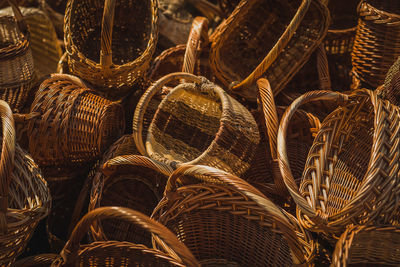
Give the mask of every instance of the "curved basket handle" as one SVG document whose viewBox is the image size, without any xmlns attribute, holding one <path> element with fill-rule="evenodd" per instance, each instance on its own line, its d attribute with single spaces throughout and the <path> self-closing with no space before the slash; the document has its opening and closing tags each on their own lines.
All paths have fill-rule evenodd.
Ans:
<svg viewBox="0 0 400 267">
<path fill-rule="evenodd" d="M 18 6 L 17 2 L 14 0 L 7 0 L 12 9 L 20 31 L 23 33 L 27 33 L 28 29 L 27 25 L 24 19 L 21 11 Z"/>
<path fill-rule="evenodd" d="M 201 49 L 200 44 L 203 47 L 207 46 L 209 42 L 208 29 L 208 20 L 203 17 L 196 17 L 193 21 L 186 48 L 182 70 L 182 72 L 194 73 L 195 64 L 198 58 L 199 50 Z"/>
<path fill-rule="evenodd" d="M 97 220 L 109 219 L 122 220 L 136 225 L 156 236 L 161 239 L 164 243 L 168 245 L 171 250 L 175 252 L 185 265 L 190 266 L 200 266 L 194 256 L 184 244 L 180 242 L 174 234 L 167 228 L 161 224 L 153 220 L 141 213 L 127 208 L 119 207 L 103 207 L 94 210 L 85 215 L 78 223 L 73 231 L 69 240 L 63 249 L 60 254 L 63 260 L 63 265 L 68 266 L 73 263 L 78 255 L 81 240 L 85 236 L 93 222 Z"/>
<path fill-rule="evenodd" d="M 107 69 L 112 65 L 112 35 L 114 19 L 115 7 L 115 0 L 105 0 L 103 15 L 102 19 L 101 38 L 100 64 Z"/>
<path fill-rule="evenodd" d="M 269 68 L 278 56 L 280 52 L 284 49 L 291 39 L 296 31 L 307 12 L 312 0 L 302 0 L 301 4 L 295 15 L 286 29 L 278 41 L 263 60 L 249 76 L 239 83 L 232 86 L 232 91 L 239 91 L 244 88 L 248 87 L 254 83 L 257 79 L 261 77 L 264 72 Z"/>
<path fill-rule="evenodd" d="M 338 92 L 328 91 L 312 91 L 302 95 L 298 98 L 288 107 L 283 116 L 281 120 L 278 132 L 277 146 L 278 152 L 278 160 L 281 173 L 284 182 L 286 186 L 293 198 L 296 203 L 301 209 L 305 214 L 311 218 L 315 218 L 319 216 L 314 209 L 310 206 L 305 198 L 301 195 L 290 168 L 289 161 L 287 153 L 286 140 L 287 131 L 290 120 L 299 107 L 304 104 L 315 101 L 322 100 L 338 101 L 339 103 L 341 102 L 348 101 L 349 96 Z"/>
<path fill-rule="evenodd" d="M 14 166 L 15 144 L 15 140 L 16 136 L 13 116 L 10 108 L 7 102 L 0 100 L 0 114 L 2 121 L 2 144 L 0 164 L 0 233 L 7 233 L 7 228 L 8 228 L 6 215 L 8 210 L 8 199 L 9 185 Z"/>
<path fill-rule="evenodd" d="M 165 76 L 156 81 L 152 86 L 148 88 L 139 101 L 135 110 L 133 120 L 133 124 L 132 128 L 133 132 L 132 134 L 137 148 L 142 155 L 148 156 L 143 141 L 142 135 L 143 123 L 143 119 L 147 108 L 152 98 L 156 93 L 161 91 L 164 85 L 174 80 L 184 79 L 185 81 L 199 83 L 201 82 L 201 78 L 190 73 L 176 72 L 177 73 L 172 73 Z"/>
</svg>

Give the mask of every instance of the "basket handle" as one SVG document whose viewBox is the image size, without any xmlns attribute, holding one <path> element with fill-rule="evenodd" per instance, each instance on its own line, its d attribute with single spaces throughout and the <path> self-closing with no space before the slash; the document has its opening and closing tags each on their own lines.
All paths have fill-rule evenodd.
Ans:
<svg viewBox="0 0 400 267">
<path fill-rule="evenodd" d="M 108 219 L 121 220 L 134 224 L 151 233 L 161 239 L 164 243 L 168 245 L 171 250 L 175 252 L 183 263 L 188 266 L 200 266 L 194 256 L 184 244 L 180 242 L 174 234 L 167 228 L 163 225 L 153 220 L 141 213 L 127 208 L 119 207 L 103 207 L 94 210 L 85 215 L 78 223 L 73 231 L 69 240 L 66 244 L 60 254 L 62 258 L 64 266 L 68 266 L 73 263 L 78 255 L 78 251 L 80 246 L 80 242 L 86 234 L 93 223 L 98 220 Z"/>
<path fill-rule="evenodd" d="M 192 74 L 188 73 L 180 72 L 175 72 L 177 73 L 172 73 L 165 76 L 161 78 L 148 88 L 142 96 L 138 103 L 134 113 L 132 130 L 134 130 L 132 134 L 137 148 L 142 155 L 148 156 L 143 141 L 142 133 L 143 125 L 143 119 L 147 108 L 151 100 L 154 95 L 162 90 L 163 86 L 170 82 L 174 80 L 178 80 L 183 79 L 190 82 L 201 83 L 201 78 Z"/>
<path fill-rule="evenodd" d="M 112 35 L 114 19 L 115 8 L 116 0 L 105 0 L 103 15 L 102 19 L 101 38 L 100 64 L 107 69 L 112 65 Z"/>
<path fill-rule="evenodd" d="M 331 90 L 331 81 L 329 69 L 329 65 L 325 47 L 324 44 L 320 44 L 317 48 L 316 52 L 317 54 L 317 68 L 320 84 L 320 89 L 323 90 Z"/>
<path fill-rule="evenodd" d="M 17 2 L 14 0 L 7 0 L 12 9 L 16 20 L 20 31 L 24 33 L 25 33 L 29 30 L 28 29 L 27 25 L 24 19 L 21 11 L 18 6 Z"/>
<path fill-rule="evenodd" d="M 269 68 L 278 56 L 280 52 L 284 49 L 291 39 L 296 31 L 307 12 L 312 0 L 302 0 L 301 4 L 295 15 L 288 26 L 285 30 L 283 34 L 278 41 L 263 60 L 247 78 L 237 84 L 232 85 L 232 91 L 239 91 L 253 84 L 257 79 L 261 77 L 264 72 Z M 275 94 L 278 92 L 274 92 Z"/>
<path fill-rule="evenodd" d="M 7 102 L 0 100 L 0 114 L 2 121 L 2 145 L 0 163 L 0 233 L 6 233 L 8 227 L 6 215 L 8 210 L 8 199 L 9 185 L 14 166 L 15 144 L 15 140 L 16 136 L 13 116 L 10 108 Z"/>
<path fill-rule="evenodd" d="M 321 100 L 325 100 L 336 101 L 340 103 L 348 101 L 349 96 L 338 92 L 328 91 L 310 91 L 297 98 L 287 109 L 281 119 L 280 126 L 279 125 L 277 144 L 278 160 L 281 173 L 284 182 L 289 192 L 298 206 L 299 206 L 304 213 L 311 218 L 319 218 L 320 214 L 315 211 L 301 194 L 292 174 L 287 153 L 286 138 L 288 126 L 291 118 L 301 105 L 311 102 Z"/>
<path fill-rule="evenodd" d="M 196 17 L 193 21 L 186 48 L 183 65 L 182 72 L 194 73 L 195 64 L 198 58 L 199 50 L 201 49 L 200 44 L 203 48 L 207 46 L 209 42 L 208 29 L 208 20 L 203 17 Z"/>
</svg>

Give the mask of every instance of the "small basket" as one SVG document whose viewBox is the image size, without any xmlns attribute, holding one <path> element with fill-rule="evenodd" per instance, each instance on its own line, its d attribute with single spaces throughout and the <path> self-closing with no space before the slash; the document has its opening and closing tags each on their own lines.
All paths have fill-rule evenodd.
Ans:
<svg viewBox="0 0 400 267">
<path fill-rule="evenodd" d="M 391 226 L 370 226 L 364 225 L 362 226 L 349 227 L 342 235 L 338 241 L 334 252 L 331 266 L 337 267 L 356 266 L 398 266 L 400 262 L 400 228 Z"/>
<path fill-rule="evenodd" d="M 95 160 L 118 138 L 124 133 L 124 115 L 122 106 L 116 102 L 112 102 L 99 96 L 79 79 L 73 76 L 62 74 L 55 74 L 42 83 L 37 93 L 29 114 L 23 116 L 18 120 L 25 120 L 27 124 L 29 141 L 29 151 L 40 166 L 65 167 L 75 167 Z"/>
<path fill-rule="evenodd" d="M 278 134 L 278 158 L 281 172 L 287 187 L 298 207 L 297 216 L 301 224 L 308 229 L 326 234 L 330 238 L 343 233 L 348 224 L 366 224 L 371 221 L 398 225 L 400 216 L 397 206 L 396 196 L 399 192 L 398 152 L 400 148 L 399 138 L 400 134 L 400 111 L 398 107 L 380 99 L 375 92 L 367 90 L 359 90 L 349 95 L 328 91 L 314 91 L 306 94 L 295 100 L 287 110 L 282 118 Z M 286 145 L 286 132 L 291 116 L 304 103 L 311 102 L 316 100 L 335 100 L 344 104 L 329 115 L 323 122 L 310 150 L 300 186 L 295 183 L 288 160 Z"/>
<path fill-rule="evenodd" d="M 52 266 L 90 266 L 94 267 L 107 266 L 109 267 L 118 266 L 186 266 L 190 267 L 199 266 L 197 261 L 185 245 L 178 240 L 176 236 L 169 231 L 166 227 L 152 220 L 143 214 L 139 212 L 126 208 L 116 207 L 99 208 L 89 213 L 82 218 L 75 228 L 70 239 L 60 254 L 61 258 L 52 264 Z M 114 241 L 109 241 L 95 242 L 85 245 L 81 245 L 80 242 L 91 226 L 96 221 L 105 219 L 122 220 L 141 228 L 146 232 L 150 232 L 153 236 L 161 239 L 171 253 L 165 253 L 159 250 L 152 249 L 142 245 L 128 242 Z"/>
<path fill-rule="evenodd" d="M 321 1 L 303 0 L 291 1 L 255 0 L 253 1 L 242 1 L 228 18 L 219 26 L 211 37 L 212 44 L 210 55 L 210 64 L 215 74 L 224 85 L 231 88 L 232 92 L 239 94 L 249 100 L 256 101 L 258 93 L 255 84 L 258 79 L 264 77 L 268 79 L 274 91 L 274 95 L 279 93 L 291 79 L 296 72 L 304 65 L 312 53 L 322 41 L 328 29 L 329 23 L 329 12 L 327 8 Z"/>
<path fill-rule="evenodd" d="M 34 70 L 34 65 L 30 45 L 31 42 L 28 27 L 19 9 L 14 0 L 7 0 L 13 11 L 14 17 L 6 15 L 1 15 L 0 20 L 0 99 L 4 100 L 9 103 L 13 111 L 19 111 L 23 106 L 28 96 L 29 92 L 35 81 L 36 76 Z"/>
<path fill-rule="evenodd" d="M 69 68 L 71 73 L 98 86 L 97 90 L 103 90 L 111 96 L 122 96 L 128 92 L 138 79 L 144 75 L 148 68 L 156 46 L 158 31 L 158 9 L 156 0 L 127 0 L 123 1 L 107 0 L 72 0 L 68 2 L 65 15 L 64 34 Z"/>
<path fill-rule="evenodd" d="M 256 189 L 244 181 L 230 174 L 211 167 L 203 166 L 185 165 L 176 170 L 169 178 L 164 196 L 154 211 L 152 217 L 170 229 L 188 247 L 203 266 L 226 266 L 218 264 L 224 263 L 228 266 L 290 266 L 310 263 L 314 254 L 315 244 L 308 234 L 300 226 L 294 217 L 288 214 L 276 206 Z M 154 247 L 163 247 L 162 242 L 157 238 L 153 238 Z"/>
<path fill-rule="evenodd" d="M 359 3 L 358 12 L 359 20 L 352 55 L 352 63 L 356 77 L 363 83 L 374 89 L 384 83 L 386 74 L 390 67 L 400 55 L 400 3 L 396 1 L 368 0 L 364 0 Z"/>
<path fill-rule="evenodd" d="M 133 137 L 140 153 L 175 168 L 184 163 L 209 165 L 239 175 L 245 172 L 249 167 L 259 140 L 259 135 L 257 125 L 249 111 L 219 87 L 205 78 L 186 73 L 172 73 L 155 82 L 143 95 L 136 108 L 133 123 Z M 163 99 L 154 115 L 147 134 L 146 148 L 143 142 L 142 135 L 142 122 L 148 104 L 153 96 L 162 89 L 165 84 L 178 79 L 184 79 L 185 83 L 178 85 Z"/>
<path fill-rule="evenodd" d="M 2 121 L 2 143 L 0 167 L 0 236 L 0 266 L 10 266 L 14 261 L 24 250 L 39 221 L 48 214 L 51 204 L 51 200 L 50 193 L 45 180 L 44 180 L 38 167 L 30 156 L 19 147 L 15 142 L 15 133 L 13 117 L 10 107 L 6 102 L 0 100 L 0 114 Z"/>
<path fill-rule="evenodd" d="M 142 156 L 136 156 L 138 153 L 132 135 L 125 135 L 112 145 L 108 151 L 104 155 L 102 163 L 104 175 L 98 170 L 94 176 L 89 208 L 90 211 L 103 206 L 119 206 L 134 209 L 149 216 L 162 197 L 167 178 L 173 171 L 167 166 Z M 101 223 L 93 223 L 90 229 L 91 235 L 95 241 L 110 240 L 117 240 L 143 244 L 147 246 L 151 246 L 151 236 L 147 233 L 128 223 L 118 220 L 106 220 Z"/>
</svg>

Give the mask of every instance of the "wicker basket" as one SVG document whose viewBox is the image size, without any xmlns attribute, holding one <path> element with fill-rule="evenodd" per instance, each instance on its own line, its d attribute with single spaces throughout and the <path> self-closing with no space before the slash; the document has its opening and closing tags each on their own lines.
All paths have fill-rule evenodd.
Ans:
<svg viewBox="0 0 400 267">
<path fill-rule="evenodd" d="M 167 164 L 174 168 L 184 163 L 209 165 L 239 175 L 247 170 L 254 155 L 255 149 L 259 142 L 259 136 L 256 122 L 248 110 L 231 97 L 219 87 L 204 78 L 186 73 L 172 73 L 162 78 L 146 91 L 136 107 L 133 124 L 133 135 L 140 153 Z M 183 78 L 186 82 L 177 86 L 162 100 L 154 116 L 149 128 L 145 147 L 142 137 L 142 122 L 147 106 L 153 95 L 160 91 L 163 86 L 169 82 Z"/>
<path fill-rule="evenodd" d="M 121 136 L 124 130 L 124 115 L 122 106 L 99 96 L 79 79 L 73 76 L 62 74 L 56 74 L 42 83 L 37 93 L 29 114 L 21 117 L 28 124 L 29 149 L 34 159 L 42 166 L 65 167 L 75 167 L 96 160 L 115 140 Z"/>
<path fill-rule="evenodd" d="M 388 100 L 393 104 L 399 106 L 400 104 L 400 56 L 389 70 L 385 79 L 385 82 L 383 87 L 379 93 L 382 98 Z"/>
<path fill-rule="evenodd" d="M 116 266 L 188 266 L 199 266 L 197 261 L 185 245 L 178 240 L 166 227 L 152 220 L 141 213 L 126 208 L 114 207 L 103 207 L 95 210 L 84 216 L 75 228 L 68 242 L 61 253 L 61 259 L 53 263 L 53 266 L 107 266 L 111 267 Z M 171 253 L 165 253 L 161 251 L 149 248 L 143 245 L 128 242 L 114 241 L 93 242 L 87 245 L 81 245 L 80 242 L 83 237 L 88 231 L 90 227 L 95 221 L 107 219 L 123 220 L 143 229 L 143 230 L 151 233 L 154 237 L 158 237 L 163 240 Z"/>
<path fill-rule="evenodd" d="M 138 154 L 132 135 L 125 135 L 118 140 L 104 155 L 102 163 L 104 175 L 98 170 L 94 176 L 89 208 L 89 212 L 102 206 L 119 206 L 134 209 L 149 216 L 162 197 L 167 178 L 172 171 L 169 167 L 142 156 L 134 156 Z M 117 240 L 143 244 L 147 246 L 151 246 L 151 236 L 147 233 L 128 223 L 118 220 L 105 220 L 101 224 L 94 222 L 90 228 L 93 239 L 97 241 L 106 240 Z"/>
<path fill-rule="evenodd" d="M 338 267 L 355 266 L 398 266 L 400 262 L 400 228 L 391 226 L 368 226 L 364 225 L 349 228 L 340 238 L 336 245 L 335 251 L 333 255 L 332 266 Z"/>
<path fill-rule="evenodd" d="M 242 1 L 235 10 L 217 29 L 211 38 L 212 44 L 211 48 L 210 63 L 215 74 L 226 86 L 230 86 L 232 91 L 254 102 L 257 98 L 256 80 L 265 76 L 270 82 L 275 95 L 281 91 L 294 75 L 305 63 L 324 37 L 328 29 L 329 23 L 329 12 L 326 6 L 319 1 L 305 0 L 291 1 L 255 0 L 253 1 Z"/>
<path fill-rule="evenodd" d="M 45 11 L 48 16 L 51 20 L 55 28 L 57 35 L 60 39 L 63 39 L 63 34 L 64 34 L 63 30 L 64 24 L 64 15 L 66 10 L 67 0 L 38 0 L 40 1 L 41 9 Z"/>
<path fill-rule="evenodd" d="M 7 0 L 13 10 L 15 19 L 11 16 L 5 15 L 0 15 L 0 98 L 8 102 L 13 111 L 17 111 L 24 106 L 30 90 L 35 80 L 34 64 L 30 47 L 30 34 L 26 23 L 18 7 L 13 0 Z"/>
<path fill-rule="evenodd" d="M 158 17 L 157 0 L 151 0 L 142 1 L 134 0 L 117 1 L 113 0 L 73 0 L 68 2 L 65 17 L 64 33 L 69 67 L 71 73 L 98 86 L 98 90 L 103 90 L 111 96 L 122 96 L 128 92 L 138 79 L 146 73 L 156 46 L 158 31 L 157 21 Z"/>
<path fill-rule="evenodd" d="M 39 254 L 41 255 L 36 255 L 32 256 L 22 259 L 19 260 L 13 264 L 13 267 L 50 267 L 53 262 L 58 258 L 58 254 Z"/>
<path fill-rule="evenodd" d="M 299 98 L 288 108 L 281 121 L 278 136 L 278 156 L 281 172 L 287 187 L 298 207 L 297 217 L 305 228 L 332 236 L 343 233 L 348 224 L 365 224 L 371 221 L 382 223 L 398 224 L 400 219 L 395 198 L 398 193 L 399 174 L 397 170 L 400 132 L 400 112 L 398 107 L 380 99 L 375 92 L 365 90 L 356 91 L 349 96 L 341 93 L 326 91 L 316 91 L 305 94 Z M 307 160 L 300 187 L 294 181 L 288 161 L 285 139 L 290 118 L 299 106 L 305 103 L 321 99 L 336 100 L 345 104 L 337 109 L 325 119 L 315 139 Z"/>
<path fill-rule="evenodd" d="M 19 147 L 15 142 L 15 134 L 13 116 L 10 108 L 6 102 L 0 100 L 0 115 L 2 119 L 2 151 L 1 155 L 0 212 L 0 266 L 10 266 L 14 261 L 23 251 L 27 243 L 34 231 L 39 221 L 48 214 L 51 203 L 50 193 L 45 180 L 44 180 L 38 167 L 30 156 Z"/>
<path fill-rule="evenodd" d="M 309 263 L 314 255 L 314 242 L 307 233 L 300 227 L 295 218 L 289 215 L 275 205 L 257 190 L 244 181 L 230 174 L 211 167 L 190 165 L 185 165 L 175 171 L 168 180 L 164 197 L 154 211 L 152 217 L 170 229 L 193 253 L 203 266 L 290 266 Z M 158 238 L 154 238 L 154 246 L 164 247 Z"/>
<path fill-rule="evenodd" d="M 359 19 L 352 57 L 352 63 L 356 77 L 363 83 L 370 87 L 375 88 L 384 83 L 386 74 L 390 67 L 400 55 L 400 5 L 398 1 L 366 0 L 360 2 L 358 9 Z"/>
</svg>

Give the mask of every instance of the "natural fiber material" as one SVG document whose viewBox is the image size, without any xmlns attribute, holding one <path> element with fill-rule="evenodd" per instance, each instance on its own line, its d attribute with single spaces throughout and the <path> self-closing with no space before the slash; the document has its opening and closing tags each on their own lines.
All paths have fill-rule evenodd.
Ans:
<svg viewBox="0 0 400 267">
<path fill-rule="evenodd" d="M 329 13 L 327 7 L 319 1 L 304 0 L 297 1 L 254 0 L 256 1 L 242 1 L 225 21 L 220 24 L 211 38 L 212 44 L 211 48 L 210 63 L 215 74 L 227 87 L 231 86 L 233 91 L 254 102 L 257 98 L 257 90 L 255 83 L 260 77 L 266 77 L 271 84 L 275 95 L 281 91 L 299 69 L 303 66 L 325 35 L 329 24 Z"/>
<path fill-rule="evenodd" d="M 66 0 L 39 0 L 40 2 L 41 8 L 48 16 L 54 25 L 56 31 L 59 38 L 62 38 L 63 34 L 64 18 L 66 7 L 68 1 Z"/>
<path fill-rule="evenodd" d="M 169 228 L 193 253 L 197 259 L 208 266 L 215 266 L 222 263 L 232 266 L 292 266 L 297 263 L 308 264 L 314 253 L 314 244 L 309 235 L 303 231 L 295 219 L 276 206 L 256 189 L 244 181 L 232 175 L 214 168 L 203 166 L 185 165 L 176 170 L 169 178 L 164 197 L 154 211 L 152 217 Z M 163 248 L 162 243 L 158 238 L 154 238 L 154 245 Z"/>
<path fill-rule="evenodd" d="M 158 30 L 157 22 L 158 12 L 156 0 L 148 0 L 144 1 L 134 0 L 117 1 L 113 0 L 73 0 L 68 2 L 65 17 L 64 33 L 69 67 L 71 73 L 100 86 L 99 90 L 103 90 L 111 95 L 123 96 L 135 84 L 136 80 L 145 74 L 156 46 Z"/>
<path fill-rule="evenodd" d="M 99 96 L 79 79 L 73 76 L 67 75 L 55 74 L 42 83 L 31 107 L 31 112 L 26 119 L 28 124 L 29 148 L 30 152 L 39 164 L 45 166 L 75 166 L 92 161 L 99 157 L 124 131 L 124 117 L 122 105 Z"/>
<path fill-rule="evenodd" d="M 398 266 L 400 261 L 400 228 L 391 226 L 370 226 L 364 225 L 362 226 L 350 227 L 339 239 L 336 245 L 335 251 L 333 255 L 332 266 L 338 267 L 355 266 Z"/>
<path fill-rule="evenodd" d="M 7 0 L 13 9 L 14 17 L 5 14 L 0 15 L 0 99 L 4 100 L 9 103 L 9 104 L 14 111 L 18 111 L 24 105 L 35 78 L 34 67 L 30 46 L 30 34 L 26 23 L 18 7 L 13 0 Z"/>
<path fill-rule="evenodd" d="M 39 254 L 41 255 L 36 255 L 32 256 L 19 260 L 13 264 L 13 267 L 48 267 L 57 259 L 58 255 L 56 254 Z"/>
<path fill-rule="evenodd" d="M 162 197 L 168 175 L 173 171 L 169 167 L 165 165 L 142 156 L 136 156 L 138 153 L 132 135 L 125 135 L 112 145 L 105 154 L 102 161 L 103 171 L 106 175 L 102 174 L 100 170 L 95 173 L 90 200 L 89 211 L 102 206 L 119 206 L 134 209 L 150 216 L 152 212 Z M 151 236 L 134 225 L 118 220 L 105 220 L 101 223 L 93 223 L 90 230 L 94 241 L 109 240 L 117 240 L 143 244 L 147 246 L 151 246 Z"/>
<path fill-rule="evenodd" d="M 278 156 L 281 172 L 287 187 L 298 207 L 297 215 L 303 226 L 313 231 L 323 232 L 328 235 L 341 234 L 348 224 L 365 224 L 372 221 L 383 223 L 399 224 L 399 217 L 396 201 L 399 185 L 398 158 L 400 129 L 400 112 L 398 107 L 380 99 L 375 92 L 364 90 L 354 92 L 351 96 L 329 91 L 316 91 L 305 94 L 296 100 L 287 110 L 282 119 L 278 134 Z M 285 139 L 289 120 L 298 107 L 305 103 L 317 100 L 329 100 L 336 100 L 345 104 L 329 115 L 324 121 L 314 141 L 307 160 L 300 187 L 294 182 L 289 163 Z"/>
<path fill-rule="evenodd" d="M 0 114 L 2 121 L 2 141 L 0 170 L 0 266 L 10 266 L 14 261 L 24 250 L 27 243 L 34 231 L 39 221 L 47 215 L 49 211 L 51 203 L 50 193 L 38 167 L 30 156 L 15 143 L 15 134 L 14 123 L 11 110 L 6 102 L 0 100 Z"/>
<path fill-rule="evenodd" d="M 259 136 L 256 122 L 249 111 L 220 88 L 203 77 L 182 73 L 173 73 L 160 79 L 144 93 L 135 111 L 133 126 L 133 135 L 138 148 L 142 155 L 147 155 L 156 160 L 167 164 L 174 168 L 184 163 L 208 165 L 240 175 L 247 170 L 254 155 L 255 149 L 259 142 Z M 178 79 L 184 79 L 185 83 L 177 86 L 162 100 L 154 116 L 149 128 L 145 147 L 142 137 L 142 120 L 148 104 L 152 97 L 167 83 Z"/>
<path fill-rule="evenodd" d="M 381 92 L 379 92 L 380 96 L 385 99 L 389 100 L 392 104 L 399 106 L 400 104 L 400 57 L 399 57 L 389 70 L 386 77 L 384 85 Z"/>
<path fill-rule="evenodd" d="M 358 26 L 352 56 L 352 62 L 356 76 L 361 81 L 374 89 L 384 83 L 385 77 L 387 72 L 390 67 L 400 55 L 400 5 L 395 1 L 386 1 L 362 0 L 358 8 L 358 17 L 359 15 Z"/>
<path fill-rule="evenodd" d="M 152 220 L 140 212 L 134 211 L 130 209 L 117 207 L 103 207 L 95 210 L 85 215 L 77 225 L 74 230 L 69 241 L 66 245 L 61 253 L 61 259 L 54 263 L 53 266 L 90 266 L 94 267 L 101 266 L 180 266 L 186 266 L 193 267 L 199 265 L 195 258 L 185 245 L 178 240 L 166 227 Z M 124 221 L 139 227 L 146 232 L 150 232 L 153 236 L 161 239 L 170 253 L 165 253 L 161 251 L 149 248 L 143 245 L 128 242 L 112 241 L 94 242 L 87 245 L 81 245 L 80 242 L 84 235 L 86 235 L 91 225 L 97 220 L 103 220 L 105 219 L 111 219 Z"/>
</svg>

